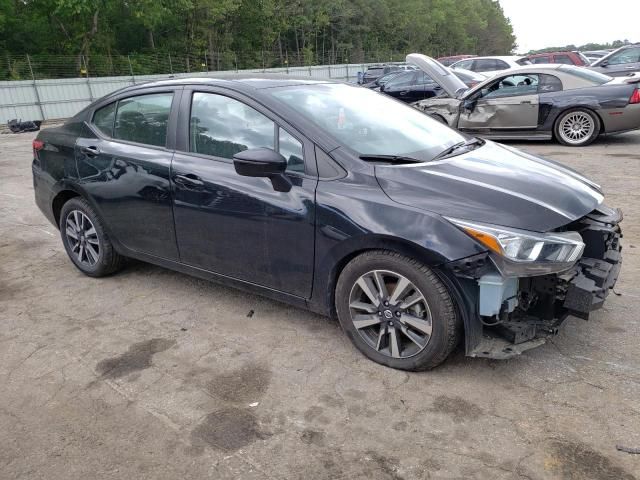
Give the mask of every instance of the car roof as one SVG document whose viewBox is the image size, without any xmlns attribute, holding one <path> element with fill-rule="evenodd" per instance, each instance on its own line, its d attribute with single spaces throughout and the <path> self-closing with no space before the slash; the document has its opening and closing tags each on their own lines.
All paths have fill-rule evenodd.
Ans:
<svg viewBox="0 0 640 480">
<path fill-rule="evenodd" d="M 526 57 L 524 56 L 520 56 L 516 55 L 504 56 L 496 55 L 494 56 L 481 56 L 473 57 L 473 60 L 488 59 L 512 60 L 515 61 Z"/>
<path fill-rule="evenodd" d="M 308 77 L 299 77 L 281 74 L 268 74 L 232 74 L 218 75 L 214 77 L 207 76 L 193 77 L 183 77 L 164 79 L 137 84 L 117 91 L 119 93 L 141 89 L 170 86 L 203 85 L 232 87 L 237 90 L 259 90 L 263 89 L 301 85 L 335 83 L 343 83 L 334 80 L 322 79 L 315 79 Z"/>
<path fill-rule="evenodd" d="M 550 71 L 558 70 L 563 64 L 536 64 L 534 65 L 529 65 L 514 67 L 508 70 L 500 72 L 498 75 L 502 76 L 503 75 L 512 73 L 516 74 L 520 73 L 524 74 L 529 73 L 543 73 L 546 71 L 552 72 Z"/>
<path fill-rule="evenodd" d="M 553 51 L 551 52 L 545 52 L 527 55 L 528 58 L 533 57 L 547 56 L 551 55 L 568 54 L 574 54 L 578 52 L 572 51 Z"/>
</svg>

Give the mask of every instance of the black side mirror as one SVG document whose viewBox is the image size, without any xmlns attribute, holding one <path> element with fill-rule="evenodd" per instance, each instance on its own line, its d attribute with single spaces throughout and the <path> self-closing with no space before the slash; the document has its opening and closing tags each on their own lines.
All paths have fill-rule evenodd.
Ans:
<svg viewBox="0 0 640 480">
<path fill-rule="evenodd" d="M 476 101 L 475 99 L 468 99 L 463 102 L 463 106 L 464 110 L 471 112 L 475 109 Z"/>
<path fill-rule="evenodd" d="M 287 192 L 291 190 L 292 183 L 285 174 L 287 163 L 286 159 L 280 154 L 269 148 L 255 148 L 236 153 L 233 157 L 234 167 L 237 173 L 242 176 L 255 177 L 268 177 L 271 181 L 273 186 L 276 191 Z"/>
<path fill-rule="evenodd" d="M 609 66 L 609 64 L 608 60 L 606 60 L 604 61 L 598 66 L 603 67 L 605 68 Z"/>
</svg>

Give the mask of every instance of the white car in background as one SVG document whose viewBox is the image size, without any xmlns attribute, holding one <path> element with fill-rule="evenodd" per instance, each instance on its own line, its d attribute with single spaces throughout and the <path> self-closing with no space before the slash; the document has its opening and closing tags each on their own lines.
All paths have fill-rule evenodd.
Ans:
<svg viewBox="0 0 640 480">
<path fill-rule="evenodd" d="M 475 57 L 462 60 L 454 63 L 449 67 L 455 69 L 459 68 L 479 73 L 488 73 L 491 75 L 494 73 L 501 72 L 513 68 L 531 64 L 531 62 L 524 56 L 486 56 L 482 57 Z"/>
</svg>

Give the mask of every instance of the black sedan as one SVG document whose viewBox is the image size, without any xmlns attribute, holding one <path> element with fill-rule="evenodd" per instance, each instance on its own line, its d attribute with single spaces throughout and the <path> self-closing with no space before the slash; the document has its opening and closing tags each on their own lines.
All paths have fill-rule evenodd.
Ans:
<svg viewBox="0 0 640 480">
<path fill-rule="evenodd" d="M 389 79 L 385 79 L 379 86 L 379 91 L 405 102 L 410 103 L 434 97 L 443 93 L 442 87 L 423 71 L 418 71 L 401 72 Z M 481 74 L 461 69 L 456 69 L 453 72 L 464 84 L 470 88 L 484 81 L 487 77 Z"/>
<path fill-rule="evenodd" d="M 96 101 L 60 127 L 43 130 L 34 142 L 33 178 L 36 204 L 58 229 L 71 262 L 87 276 L 100 277 L 119 271 L 130 257 L 255 292 L 338 319 L 354 345 L 375 362 L 406 370 L 430 369 L 444 360 L 464 336 L 467 355 L 505 358 L 541 344 L 570 313 L 585 318 L 603 303 L 620 269 L 620 212 L 604 205 L 600 187 L 574 171 L 517 150 L 463 135 L 413 108 L 367 89 L 335 82 L 261 76 L 218 79 L 175 79 L 125 88 Z"/>
</svg>

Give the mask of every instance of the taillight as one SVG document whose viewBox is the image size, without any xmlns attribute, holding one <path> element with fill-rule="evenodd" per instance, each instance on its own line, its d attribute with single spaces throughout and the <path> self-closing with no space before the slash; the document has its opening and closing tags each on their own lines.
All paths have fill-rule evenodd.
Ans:
<svg viewBox="0 0 640 480">
<path fill-rule="evenodd" d="M 640 89 L 636 88 L 638 89 L 635 89 L 629 100 L 629 104 L 640 104 Z"/>
<path fill-rule="evenodd" d="M 44 143 L 42 140 L 35 139 L 32 143 L 33 149 L 35 152 L 39 151 L 43 149 L 45 144 Z"/>
</svg>

